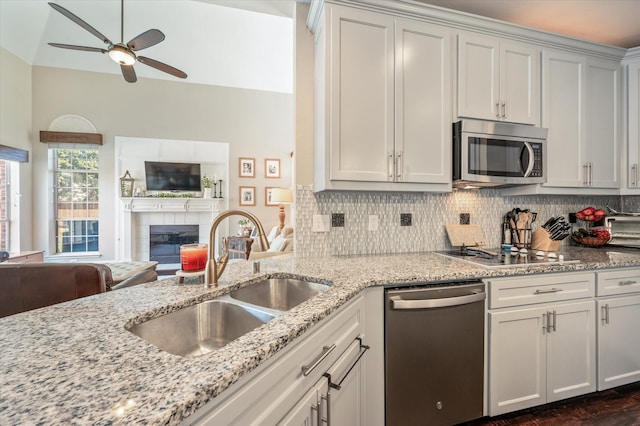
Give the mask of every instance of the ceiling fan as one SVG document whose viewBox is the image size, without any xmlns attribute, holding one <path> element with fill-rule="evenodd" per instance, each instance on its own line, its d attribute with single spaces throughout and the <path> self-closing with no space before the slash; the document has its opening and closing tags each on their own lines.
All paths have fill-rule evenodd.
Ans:
<svg viewBox="0 0 640 426">
<path fill-rule="evenodd" d="M 133 64 L 137 61 L 179 78 L 187 78 L 187 74 L 180 70 L 171 66 L 153 59 L 142 56 L 138 56 L 135 52 L 155 45 L 164 40 L 165 36 L 160 30 L 152 29 L 146 31 L 130 40 L 128 43 L 124 44 L 123 40 L 124 28 L 124 0 L 121 0 L 121 43 L 114 43 L 86 22 L 65 8 L 53 2 L 48 3 L 52 8 L 71 20 L 98 38 L 103 42 L 108 45 L 107 49 L 74 45 L 55 43 L 47 43 L 53 47 L 76 50 L 104 53 L 108 54 L 110 58 L 119 64 L 124 78 L 127 82 L 134 83 L 137 79 Z"/>
</svg>

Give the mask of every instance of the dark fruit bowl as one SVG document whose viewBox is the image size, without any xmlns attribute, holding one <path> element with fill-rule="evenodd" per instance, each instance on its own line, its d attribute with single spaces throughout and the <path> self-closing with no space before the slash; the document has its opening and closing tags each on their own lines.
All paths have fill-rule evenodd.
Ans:
<svg viewBox="0 0 640 426">
<path fill-rule="evenodd" d="M 603 238 L 599 237 L 577 237 L 572 234 L 572 239 L 579 244 L 590 247 L 599 247 L 604 245 L 608 243 L 610 239 L 610 237 Z"/>
</svg>

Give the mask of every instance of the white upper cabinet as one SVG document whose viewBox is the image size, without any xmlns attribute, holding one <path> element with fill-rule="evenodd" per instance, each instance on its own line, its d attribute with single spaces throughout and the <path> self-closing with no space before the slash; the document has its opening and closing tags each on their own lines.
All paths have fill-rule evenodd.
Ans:
<svg viewBox="0 0 640 426">
<path fill-rule="evenodd" d="M 325 3 L 323 17 L 315 31 L 315 86 L 316 96 L 314 142 L 315 146 L 314 190 L 356 190 L 451 191 L 451 35 L 448 29 L 427 23 L 396 18 L 390 15 Z"/>
<path fill-rule="evenodd" d="M 539 124 L 540 101 L 539 96 L 540 88 L 539 49 L 525 44 L 468 34 L 460 34 L 458 40 L 458 116 L 491 120 L 496 120 L 528 124 Z"/>
<path fill-rule="evenodd" d="M 542 127 L 548 128 L 547 149 L 547 183 L 543 186 L 574 187 L 583 186 L 583 165 L 586 161 L 582 147 L 584 139 L 585 127 L 585 111 L 584 107 L 586 70 L 586 60 L 584 56 L 551 50 L 545 50 L 543 54 L 542 75 Z"/>
<path fill-rule="evenodd" d="M 628 65 L 627 70 L 628 104 L 627 116 L 628 136 L 628 156 L 627 179 L 627 187 L 631 189 L 640 189 L 640 59 L 637 59 Z"/>
<path fill-rule="evenodd" d="M 597 60 L 589 58 L 587 62 L 586 127 L 585 150 L 586 168 L 587 174 L 584 185 L 588 187 L 601 188 L 620 188 L 620 170 L 621 114 L 620 116 L 621 106 L 620 94 L 621 86 L 621 67 L 619 63 L 609 61 Z"/>
</svg>

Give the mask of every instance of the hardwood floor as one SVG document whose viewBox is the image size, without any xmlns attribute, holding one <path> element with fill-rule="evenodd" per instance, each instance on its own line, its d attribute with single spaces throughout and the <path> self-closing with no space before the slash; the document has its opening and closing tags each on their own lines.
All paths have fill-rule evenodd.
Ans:
<svg viewBox="0 0 640 426">
<path fill-rule="evenodd" d="M 536 426 L 578 425 L 593 426 L 623 426 L 640 425 L 640 381 L 636 383 L 621 387 L 553 403 L 491 418 L 485 418 L 466 423 L 467 426 L 501 426 L 505 425 Z"/>
</svg>

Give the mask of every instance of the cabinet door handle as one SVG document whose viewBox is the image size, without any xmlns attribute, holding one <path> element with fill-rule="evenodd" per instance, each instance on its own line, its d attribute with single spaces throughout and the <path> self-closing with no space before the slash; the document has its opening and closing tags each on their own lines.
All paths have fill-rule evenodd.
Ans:
<svg viewBox="0 0 640 426">
<path fill-rule="evenodd" d="M 316 413 L 316 424 L 318 424 L 319 425 L 321 421 L 320 410 L 320 406 L 319 408 L 318 404 L 312 404 L 311 407 L 311 412 L 315 411 Z"/>
<path fill-rule="evenodd" d="M 632 180 L 630 184 L 631 187 L 635 187 L 637 186 L 638 176 L 638 166 L 637 164 L 633 164 L 631 167 L 631 180 Z"/>
<path fill-rule="evenodd" d="M 547 290 L 542 290 L 538 289 L 533 293 L 537 295 L 542 294 L 546 294 L 555 293 L 563 291 L 564 290 L 556 288 L 552 288 Z"/>
<path fill-rule="evenodd" d="M 323 346 L 323 350 L 321 354 L 309 365 L 302 365 L 301 370 L 302 368 L 303 375 L 306 377 L 336 348 L 336 344 L 332 344 L 331 346 Z"/>
<path fill-rule="evenodd" d="M 543 313 L 543 327 L 542 325 L 543 332 L 549 333 L 549 319 L 548 317 L 549 313 L 547 312 L 545 313 Z"/>
<path fill-rule="evenodd" d="M 392 153 L 389 153 L 387 158 L 388 162 L 388 180 L 393 181 L 394 179 L 394 172 L 395 174 L 394 167 L 394 157 Z"/>
<path fill-rule="evenodd" d="M 554 309 L 552 312 L 553 322 L 552 327 L 552 331 L 555 332 L 557 331 L 556 325 L 557 325 L 556 321 L 557 319 L 556 312 Z"/>
<path fill-rule="evenodd" d="M 625 286 L 630 285 L 637 284 L 637 281 L 633 280 L 627 280 L 625 281 L 621 281 L 619 282 L 619 286 Z"/>
<path fill-rule="evenodd" d="M 584 186 L 588 186 L 588 163 L 584 163 L 583 166 L 583 173 L 584 171 L 583 180 L 583 184 Z"/>
<path fill-rule="evenodd" d="M 396 181 L 398 181 L 402 180 L 403 171 L 402 152 L 398 152 L 396 156 Z"/>
<path fill-rule="evenodd" d="M 320 399 L 321 400 L 320 405 L 320 414 L 319 418 L 320 420 L 318 424 L 320 425 L 324 423 L 328 426 L 330 426 L 331 416 L 330 398 L 330 394 L 328 392 L 326 396 L 321 394 Z M 323 406 L 322 401 L 326 401 L 326 416 L 325 418 L 322 414 L 323 411 L 322 406 Z"/>
<path fill-rule="evenodd" d="M 371 347 L 362 343 L 362 337 L 356 337 L 356 339 L 359 343 L 360 352 L 355 360 L 352 364 L 347 370 L 343 377 L 337 383 L 333 383 L 331 374 L 326 372 L 322 375 L 328 379 L 328 383 L 330 388 L 338 390 L 341 390 L 341 386 L 344 381 L 349 375 L 353 369 L 359 362 L 362 357 L 367 350 Z"/>
<path fill-rule="evenodd" d="M 502 104 L 503 111 L 502 116 L 502 118 L 506 118 L 507 117 L 506 102 L 507 101 L 503 101 Z"/>
<path fill-rule="evenodd" d="M 610 305 L 606 304 L 601 307 L 601 311 L 602 319 L 601 317 L 602 324 L 609 324 L 609 306 Z"/>
<path fill-rule="evenodd" d="M 592 186 L 593 184 L 593 163 L 591 162 L 589 162 L 589 186 Z"/>
<path fill-rule="evenodd" d="M 500 116 L 500 102 L 496 102 L 496 117 L 499 118 L 500 118 L 501 114 Z"/>
</svg>

